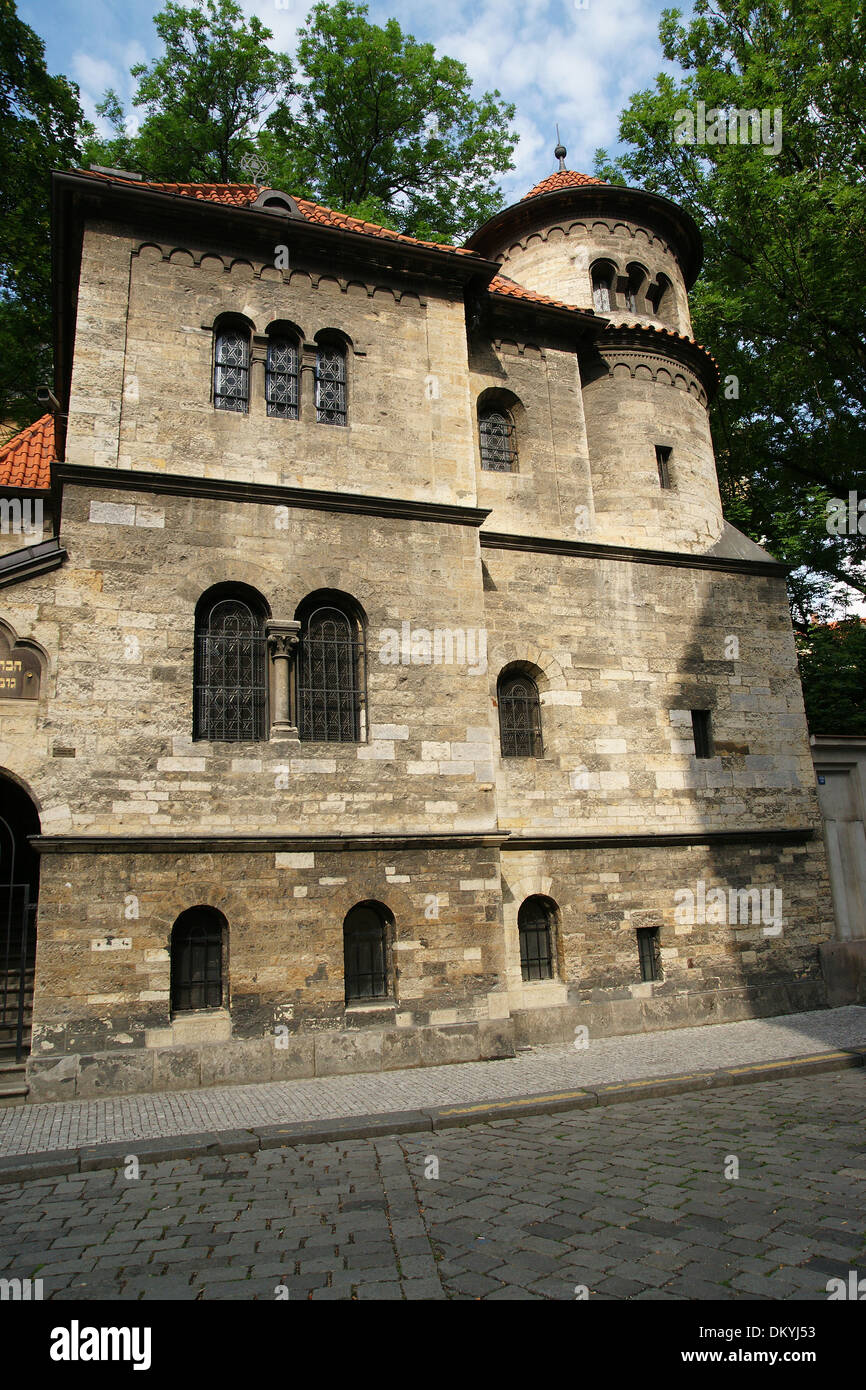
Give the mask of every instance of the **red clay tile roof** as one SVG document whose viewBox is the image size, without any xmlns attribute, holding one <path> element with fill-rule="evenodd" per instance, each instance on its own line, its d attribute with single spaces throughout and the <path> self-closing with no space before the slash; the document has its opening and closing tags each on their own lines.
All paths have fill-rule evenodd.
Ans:
<svg viewBox="0 0 866 1390">
<path fill-rule="evenodd" d="M 595 178 L 576 171 L 560 170 L 549 176 L 535 186 L 523 196 L 522 201 L 547 193 L 573 187 L 592 185 L 603 185 L 606 181 Z"/>
<path fill-rule="evenodd" d="M 542 294 L 526 289 L 506 276 L 498 275 L 492 279 L 487 287 L 489 292 L 521 299 L 531 302 L 581 313 L 591 313 L 591 310 L 580 310 L 577 306 L 559 301 Z"/>
<path fill-rule="evenodd" d="M 614 332 L 620 329 L 634 329 L 651 332 L 689 344 L 696 347 L 711 359 L 718 373 L 720 366 L 710 350 L 688 335 L 682 334 L 666 327 L 645 322 L 639 322 L 627 323 L 623 322 L 615 323 L 611 322 L 605 331 Z"/>
<path fill-rule="evenodd" d="M 16 435 L 0 448 L 0 487 L 47 490 L 50 485 L 50 464 L 54 457 L 54 424 L 52 415 L 47 414 Z"/>
<path fill-rule="evenodd" d="M 263 191 L 269 191 L 255 185 L 242 184 L 168 183 L 131 180 L 90 170 L 75 171 L 95 179 L 103 179 L 166 194 L 215 203 L 225 206 L 250 207 Z M 295 201 L 303 217 L 309 222 L 410 244 L 425 246 L 448 253 L 473 256 L 477 253 L 465 248 L 425 241 L 358 219 L 303 198 L 296 198 Z"/>
</svg>

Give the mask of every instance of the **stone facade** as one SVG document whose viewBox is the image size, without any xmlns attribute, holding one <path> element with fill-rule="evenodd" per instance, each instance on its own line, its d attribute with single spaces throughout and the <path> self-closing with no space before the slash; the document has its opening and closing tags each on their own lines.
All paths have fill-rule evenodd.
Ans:
<svg viewBox="0 0 866 1390">
<path fill-rule="evenodd" d="M 689 339 L 687 287 L 696 270 L 693 230 L 671 205 L 630 192 L 629 222 L 597 208 L 622 193 L 590 185 L 545 195 L 501 214 L 458 253 L 315 221 L 286 201 L 278 214 L 218 203 L 94 175 L 58 176 L 59 237 L 73 270 L 58 287 L 68 428 L 54 475 L 64 563 L 2 589 L 2 633 L 40 655 L 40 698 L 0 704 L 0 768 L 29 793 L 39 813 L 41 865 L 32 1052 L 27 1069 L 32 1099 L 367 1070 L 508 1054 L 523 1043 L 708 1022 L 823 1005 L 818 945 L 832 934 L 828 880 L 783 575 L 770 558 L 722 522 L 706 408 L 717 374 L 711 358 Z M 210 588 L 235 585 L 255 592 L 269 621 L 288 631 L 313 593 L 351 600 L 364 630 L 362 713 L 357 742 L 300 742 L 287 721 L 272 722 L 281 678 L 273 646 L 267 663 L 268 737 L 237 743 L 194 738 L 195 607 Z M 172 928 L 183 911 L 205 905 L 222 915 L 222 1004 L 190 1013 L 171 1008 Z M 645 297 L 634 314 L 592 315 L 589 271 L 595 251 L 666 275 L 672 287 L 668 325 Z M 387 994 L 346 1003 L 342 924 L 356 904 L 379 903 L 386 925 Z M 506 666 L 530 674 L 539 690 L 543 756 L 501 757 L 497 679 Z M 214 322 L 229 312 L 250 326 L 249 411 L 213 409 Z M 291 324 L 300 348 L 299 419 L 270 417 L 264 403 L 268 328 Z M 313 389 L 317 343 L 336 335 L 346 348 L 348 426 L 317 424 Z M 517 913 L 530 896 L 550 905 L 551 978 L 524 979 Z M 517 433 L 516 471 L 480 468 L 479 404 L 507 408 Z M 657 929 L 657 978 L 642 979 L 637 929 Z M 713 756 L 696 757 L 691 710 L 711 711 Z M 690 892 L 703 903 L 733 896 L 733 917 L 682 909 Z M 661 488 L 655 447 L 671 448 L 670 486 Z M 276 269 L 274 249 L 285 242 L 291 268 Z"/>
</svg>

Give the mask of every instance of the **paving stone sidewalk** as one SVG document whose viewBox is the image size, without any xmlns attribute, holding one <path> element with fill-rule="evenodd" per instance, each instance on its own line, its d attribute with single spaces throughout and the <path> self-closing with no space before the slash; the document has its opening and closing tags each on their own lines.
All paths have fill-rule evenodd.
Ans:
<svg viewBox="0 0 866 1390">
<path fill-rule="evenodd" d="M 511 1059 L 306 1080 L 217 1087 L 202 1090 L 40 1104 L 0 1109 L 0 1157 L 94 1145 L 292 1122 L 367 1116 L 404 1110 L 540 1095 L 553 1091 L 805 1056 L 866 1045 L 866 1006 L 850 1007 L 774 1018 L 589 1041 L 588 1048 L 537 1048 Z"/>
</svg>

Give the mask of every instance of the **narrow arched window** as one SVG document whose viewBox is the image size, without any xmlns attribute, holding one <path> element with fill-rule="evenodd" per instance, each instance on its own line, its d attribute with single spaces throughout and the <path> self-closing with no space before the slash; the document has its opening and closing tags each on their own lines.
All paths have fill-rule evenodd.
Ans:
<svg viewBox="0 0 866 1390">
<path fill-rule="evenodd" d="M 544 898 L 534 896 L 525 900 L 519 909 L 518 918 L 521 970 L 523 980 L 527 981 L 553 979 L 553 937 L 554 913 Z"/>
<path fill-rule="evenodd" d="M 364 653 L 363 626 L 355 616 L 334 604 L 324 603 L 320 606 L 312 606 L 301 618 L 298 691 L 299 735 L 301 740 L 316 742 L 358 742 L 362 736 L 361 728 L 364 682 Z"/>
<path fill-rule="evenodd" d="M 614 276 L 614 269 L 606 263 L 602 263 L 593 267 L 591 274 L 593 294 L 593 306 L 596 312 L 605 313 L 611 311 Z"/>
<path fill-rule="evenodd" d="M 172 928 L 170 953 L 171 1007 L 173 1013 L 198 1009 L 219 1008 L 223 1003 L 223 943 L 225 924 L 221 914 L 210 908 L 192 908 L 181 914 Z"/>
<path fill-rule="evenodd" d="M 344 962 L 346 1003 L 388 997 L 388 971 L 385 915 L 376 904 L 362 904 L 351 909 L 344 921 Z"/>
<path fill-rule="evenodd" d="M 316 409 L 318 422 L 343 426 L 347 425 L 347 397 L 346 352 L 341 344 L 325 344 L 318 347 L 316 359 Z"/>
<path fill-rule="evenodd" d="M 285 334 L 275 333 L 269 338 L 266 365 L 266 393 L 267 415 L 296 421 L 299 417 L 299 351 L 297 341 Z"/>
<path fill-rule="evenodd" d="M 543 753 L 539 696 L 537 686 L 531 677 L 522 673 L 512 673 L 499 677 L 497 700 L 499 710 L 501 753 L 503 757 L 541 757 Z"/>
<path fill-rule="evenodd" d="M 482 470 L 514 472 L 517 468 L 517 444 L 515 427 L 510 413 L 503 408 L 486 408 L 479 412 L 479 428 Z"/>
<path fill-rule="evenodd" d="M 673 321 L 675 311 L 674 292 L 671 281 L 663 274 L 659 274 L 655 283 L 648 291 L 647 297 L 653 309 L 654 314 L 663 322 L 669 323 Z"/>
<path fill-rule="evenodd" d="M 216 409 L 247 413 L 249 401 L 249 381 L 250 337 L 248 329 L 237 324 L 225 323 L 217 326 L 215 333 L 214 366 L 214 405 Z"/>
<path fill-rule="evenodd" d="M 266 716 L 266 657 L 263 614 L 243 597 L 220 595 L 200 602 L 196 616 L 194 699 L 194 738 L 215 741 L 257 741 L 265 738 Z"/>
<path fill-rule="evenodd" d="M 627 278 L 625 283 L 624 294 L 625 307 L 630 313 L 644 313 L 643 296 L 643 289 L 648 276 L 647 271 L 638 263 L 632 263 L 627 266 Z"/>
</svg>

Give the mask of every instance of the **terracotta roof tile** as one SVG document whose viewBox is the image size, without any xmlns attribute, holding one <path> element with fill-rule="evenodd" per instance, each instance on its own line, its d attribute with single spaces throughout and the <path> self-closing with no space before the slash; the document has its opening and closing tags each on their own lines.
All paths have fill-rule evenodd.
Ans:
<svg viewBox="0 0 866 1390">
<path fill-rule="evenodd" d="M 536 185 L 527 193 L 523 196 L 522 201 L 547 193 L 569 188 L 590 185 L 603 185 L 606 181 L 595 178 L 576 171 L 560 170 L 551 175 Z"/>
<path fill-rule="evenodd" d="M 536 303 L 581 313 L 589 313 L 593 311 L 579 309 L 577 306 L 560 301 L 527 289 L 505 276 L 498 275 L 493 277 L 488 286 L 489 292 L 525 300 L 532 303 Z"/>
<path fill-rule="evenodd" d="M 90 170 L 76 171 L 91 178 L 126 184 L 130 186 L 227 206 L 250 207 L 264 190 L 256 185 L 241 184 L 170 183 L 131 180 Z M 444 252 L 473 257 L 476 253 L 465 248 L 421 240 L 336 211 L 303 198 L 294 199 L 302 215 L 308 222 L 409 244 L 425 246 Z"/>
<path fill-rule="evenodd" d="M 0 448 L 0 487 L 47 490 L 50 485 L 50 465 L 54 457 L 54 424 L 52 415 L 47 414 L 16 435 Z"/>
</svg>

